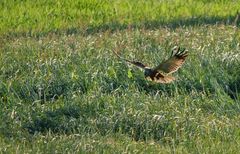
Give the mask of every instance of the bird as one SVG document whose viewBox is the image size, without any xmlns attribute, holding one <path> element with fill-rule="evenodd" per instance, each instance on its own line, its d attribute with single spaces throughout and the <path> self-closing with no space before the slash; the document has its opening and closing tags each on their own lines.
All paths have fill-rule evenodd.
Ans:
<svg viewBox="0 0 240 154">
<path fill-rule="evenodd" d="M 157 83 L 166 84 L 173 82 L 176 78 L 172 76 L 172 73 L 176 72 L 184 63 L 188 55 L 188 51 L 184 48 L 181 48 L 177 46 L 175 46 L 172 50 L 171 55 L 168 59 L 162 62 L 157 66 L 153 68 L 150 67 L 146 65 L 141 62 L 133 60 L 129 60 L 124 58 L 121 56 L 115 51 L 112 52 L 119 58 L 127 62 L 136 66 L 144 71 L 144 75 L 147 80 L 152 81 Z"/>
</svg>

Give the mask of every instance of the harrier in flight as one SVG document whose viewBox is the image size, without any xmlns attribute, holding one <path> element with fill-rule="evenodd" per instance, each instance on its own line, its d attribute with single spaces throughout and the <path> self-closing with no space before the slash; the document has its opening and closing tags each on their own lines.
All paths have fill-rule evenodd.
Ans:
<svg viewBox="0 0 240 154">
<path fill-rule="evenodd" d="M 144 74 L 146 79 L 152 81 L 159 83 L 163 83 L 164 84 L 169 83 L 175 80 L 175 79 L 171 74 L 175 72 L 182 66 L 185 61 L 186 57 L 188 56 L 188 52 L 184 49 L 186 48 L 175 47 L 172 51 L 172 53 L 169 59 L 165 61 L 164 61 L 154 68 L 151 68 L 144 64 L 140 62 L 136 61 L 132 61 L 124 58 L 119 55 L 118 53 L 114 52 L 117 56 L 118 57 L 123 60 L 140 68 L 144 70 Z"/>
</svg>

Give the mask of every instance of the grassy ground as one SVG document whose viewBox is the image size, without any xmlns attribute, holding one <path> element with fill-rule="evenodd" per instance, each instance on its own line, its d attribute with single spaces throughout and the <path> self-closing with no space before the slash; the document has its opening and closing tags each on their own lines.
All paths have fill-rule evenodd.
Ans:
<svg viewBox="0 0 240 154">
<path fill-rule="evenodd" d="M 130 153 L 238 153 L 240 145 L 240 67 L 240 29 L 231 25 L 237 10 L 239 1 L 151 1 L 118 1 L 73 1 L 68 3 L 51 1 L 41 1 L 34 3 L 30 1 L 0 1 L 0 21 L 0 104 L 0 152 L 15 153 L 61 153 L 65 152 Z M 185 47 L 190 51 L 190 55 L 183 67 L 175 74 L 178 80 L 172 84 L 167 85 L 155 84 L 145 80 L 141 71 L 120 61 L 112 54 L 112 50 L 116 50 L 129 59 L 138 59 L 153 67 L 170 55 L 170 50 L 175 44 Z"/>
<path fill-rule="evenodd" d="M 49 32 L 60 32 L 64 31 L 67 33 L 86 32 L 94 32 L 109 29 L 123 28 L 130 25 L 133 26 L 157 27 L 164 24 L 175 26 L 181 24 L 187 25 L 207 23 L 214 23 L 222 21 L 227 22 L 233 18 L 239 8 L 239 0 L 215 0 L 210 1 L 206 0 L 172 0 L 168 1 L 162 0 L 161 1 L 153 0 L 146 1 L 142 0 L 77 0 L 64 1 L 48 0 L 35 1 L 27 0 L 22 1 L 18 0 L 16 1 L 10 0 L 1 0 L 0 5 L 0 34 L 9 33 L 17 35 L 31 35 L 35 34 L 42 35 Z"/>
</svg>

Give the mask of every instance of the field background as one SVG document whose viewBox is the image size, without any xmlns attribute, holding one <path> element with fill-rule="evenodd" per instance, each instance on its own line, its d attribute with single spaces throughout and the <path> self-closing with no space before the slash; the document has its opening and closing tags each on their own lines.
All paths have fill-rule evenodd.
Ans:
<svg viewBox="0 0 240 154">
<path fill-rule="evenodd" d="M 0 0 L 0 149 L 0 153 L 68 153 L 79 152 L 100 153 L 238 153 L 240 149 L 240 39 L 239 21 L 234 23 L 237 10 L 240 10 L 239 0 L 136 0 L 71 0 L 67 1 L 59 0 L 43 0 L 39 1 L 25 0 Z M 170 49 L 176 45 L 187 48 L 190 54 L 182 69 L 175 73 L 177 81 L 169 85 L 155 84 L 145 80 L 141 71 L 119 60 L 112 54 L 112 50 L 117 51 L 127 58 L 140 60 L 153 67 L 170 55 Z"/>
</svg>

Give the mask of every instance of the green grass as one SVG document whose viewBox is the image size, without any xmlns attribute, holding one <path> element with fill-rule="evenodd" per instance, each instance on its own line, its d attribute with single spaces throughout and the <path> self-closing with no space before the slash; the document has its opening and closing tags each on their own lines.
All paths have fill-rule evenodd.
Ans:
<svg viewBox="0 0 240 154">
<path fill-rule="evenodd" d="M 1 1 L 0 18 L 0 82 L 0 153 L 107 153 L 238 153 L 240 140 L 240 53 L 240 29 L 231 25 L 237 10 L 239 1 L 167 1 L 130 1 L 85 1 L 77 2 L 73 1 L 66 4 L 62 2 L 44 1 L 34 3 L 30 1 Z M 182 69 L 175 73 L 177 81 L 169 85 L 156 84 L 145 80 L 141 71 L 134 67 L 128 65 L 115 57 L 111 50 L 117 50 L 126 58 L 140 60 L 153 67 L 170 55 L 170 49 L 175 45 L 179 45 L 188 49 L 190 54 Z M 113 10 L 118 10 L 114 15 Z"/>
</svg>

